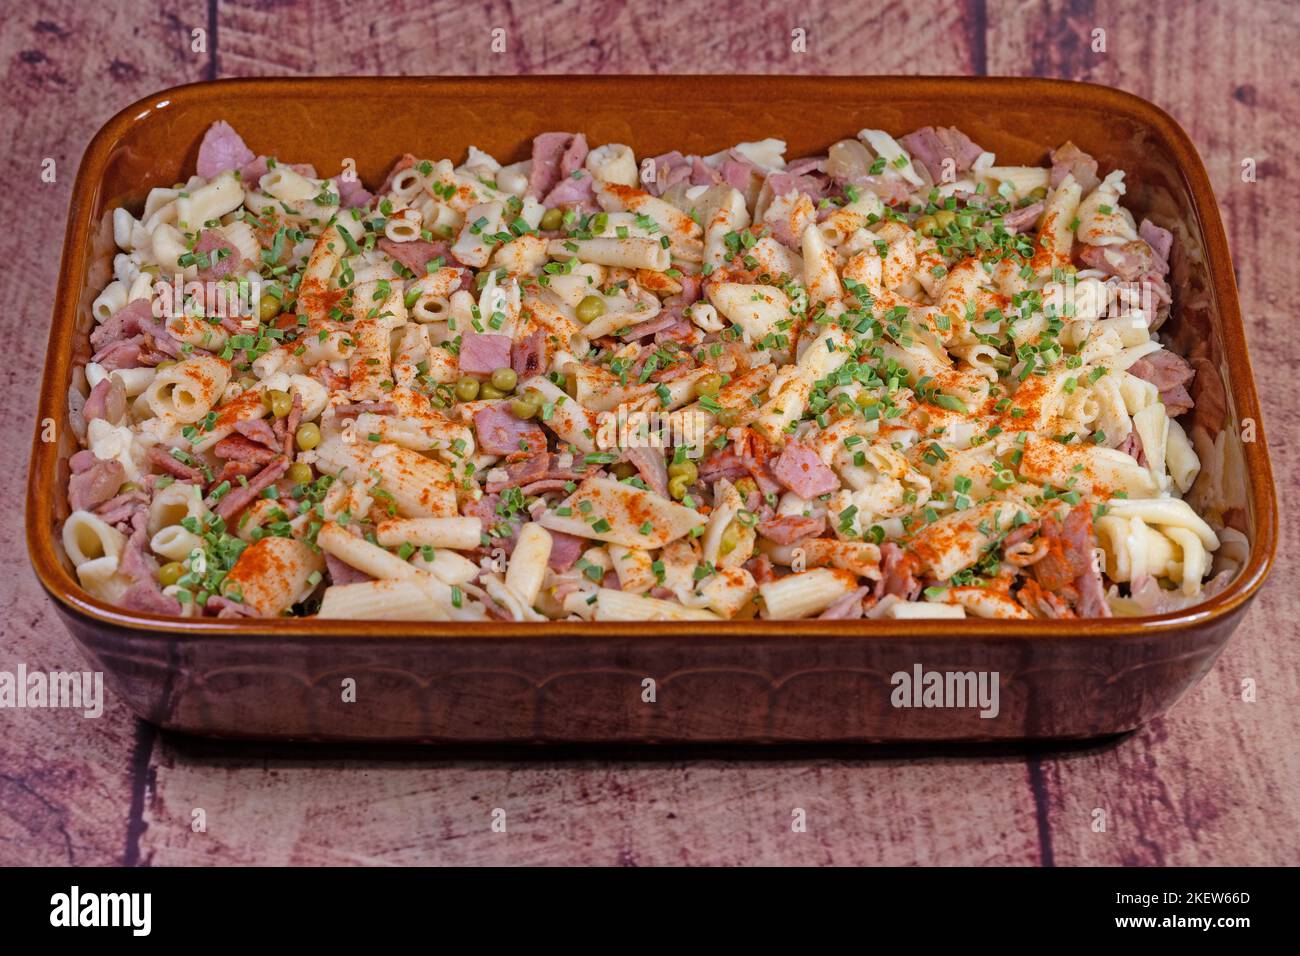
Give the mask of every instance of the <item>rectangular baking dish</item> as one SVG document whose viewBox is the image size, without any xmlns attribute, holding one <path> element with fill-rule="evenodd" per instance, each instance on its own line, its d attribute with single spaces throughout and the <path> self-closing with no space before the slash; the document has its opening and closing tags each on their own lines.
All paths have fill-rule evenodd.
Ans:
<svg viewBox="0 0 1300 956">
<path fill-rule="evenodd" d="M 35 570 L 77 643 L 139 715 L 166 729 L 224 737 L 445 742 L 735 742 L 977 740 L 1086 737 L 1128 731 L 1164 711 L 1209 670 L 1265 577 L 1276 547 L 1277 507 L 1227 243 L 1206 172 L 1186 133 L 1162 110 L 1134 96 L 1099 86 L 1037 79 L 857 77 L 640 77 L 255 79 L 195 84 L 158 93 L 120 112 L 99 131 L 85 152 L 72 199 L 30 470 L 26 538 Z M 1173 338 L 1197 367 L 1198 413 L 1215 399 L 1226 406 L 1226 429 L 1253 427 L 1253 441 L 1232 442 L 1225 518 L 1250 538 L 1250 558 L 1228 590 L 1185 612 L 1139 619 L 1064 621 L 885 621 L 829 622 L 451 624 L 292 620 L 184 620 L 127 612 L 95 600 L 80 588 L 59 545 L 69 456 L 76 448 L 67 423 L 69 384 L 87 359 L 90 304 L 111 263 L 111 209 L 141 204 L 149 188 L 184 179 L 192 170 L 203 131 L 218 118 L 229 121 L 257 151 L 335 171 L 347 156 L 372 187 L 402 153 L 459 158 L 471 142 L 505 161 L 525 158 L 531 137 L 546 130 L 582 130 L 591 142 L 624 142 L 643 157 L 674 149 L 704 153 L 768 136 L 785 138 L 790 158 L 813 154 L 868 125 L 900 134 L 923 125 L 956 124 L 1005 163 L 1041 162 L 1047 150 L 1069 138 L 1110 167 L 1128 171 L 1127 206 L 1176 231 Z M 898 707 L 892 674 L 924 672 L 997 672 L 998 714 L 982 717 L 979 707 Z"/>
</svg>

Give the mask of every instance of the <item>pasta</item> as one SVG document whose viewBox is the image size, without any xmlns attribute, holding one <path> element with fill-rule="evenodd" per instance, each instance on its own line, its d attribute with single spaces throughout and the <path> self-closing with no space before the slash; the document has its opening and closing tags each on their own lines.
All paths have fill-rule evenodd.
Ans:
<svg viewBox="0 0 1300 956">
<path fill-rule="evenodd" d="M 589 146 L 583 133 L 542 133 L 525 161 L 505 163 L 471 145 L 464 161 L 404 156 L 375 194 L 351 178 L 255 155 L 226 123 L 205 134 L 191 180 L 149 192 L 142 209 L 113 211 L 114 269 L 92 302 L 91 358 L 84 368 L 62 543 L 84 589 L 100 599 L 154 614 L 436 621 L 917 619 L 1106 617 L 1198 601 L 1207 578 L 1238 566 L 1239 535 L 1200 516 L 1188 502 L 1226 499 L 1217 458 L 1227 442 L 1184 427 L 1195 371 L 1156 335 L 1170 309 L 1171 232 L 1125 208 L 1126 178 L 1067 142 L 1042 165 L 1007 165 L 954 128 L 864 129 L 820 156 L 787 159 L 785 142 L 769 137 L 710 155 L 640 157 L 626 143 Z"/>
</svg>

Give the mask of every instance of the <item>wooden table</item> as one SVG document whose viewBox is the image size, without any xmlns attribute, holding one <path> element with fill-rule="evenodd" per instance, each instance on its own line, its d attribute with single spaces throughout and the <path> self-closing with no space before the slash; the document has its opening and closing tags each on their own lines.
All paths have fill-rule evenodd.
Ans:
<svg viewBox="0 0 1300 956">
<path fill-rule="evenodd" d="M 251 748 L 173 740 L 134 720 L 119 699 L 96 721 L 61 711 L 0 711 L 0 863 L 294 863 L 1263 864 L 1300 862 L 1300 646 L 1296 642 L 1299 526 L 1288 508 L 1279 562 L 1268 585 L 1212 673 L 1167 716 L 1122 740 L 1067 750 L 790 751 L 764 755 L 692 752 L 441 755 L 431 752 Z M 1189 3 L 1170 0 L 1035 2 L 754 4 L 751 19 L 727 21 L 705 0 L 605 2 L 427 4 L 419 0 L 211 3 L 62 2 L 17 7 L 0 20 L 6 224 L 0 243 L 6 275 L 0 321 L 5 351 L 1 479 L 20 501 L 66 208 L 75 168 L 88 138 L 113 112 L 151 91 L 196 79 L 261 74 L 598 72 L 978 73 L 1057 76 L 1117 85 L 1163 105 L 1189 130 L 1210 170 L 1230 234 L 1284 509 L 1300 478 L 1294 397 L 1300 375 L 1300 324 L 1285 288 L 1295 284 L 1300 200 L 1294 161 L 1300 104 L 1295 58 L 1300 6 L 1292 3 Z M 76 668 L 80 659 L 27 566 L 17 504 L 0 532 L 0 670 Z M 491 810 L 507 810 L 507 833 L 491 832 Z M 506 53 L 488 52 L 495 28 L 505 29 Z M 795 807 L 807 811 L 807 833 L 790 830 Z M 1246 677 L 1259 686 L 1255 703 L 1240 700 Z M 45 158 L 56 161 L 57 182 L 40 180 Z M 805 30 L 807 53 L 790 51 L 796 28 Z M 1241 181 L 1246 158 L 1256 160 L 1257 182 Z M 199 808 L 206 814 L 206 833 L 191 827 Z M 1104 833 L 1093 829 L 1098 807 L 1107 814 Z"/>
</svg>

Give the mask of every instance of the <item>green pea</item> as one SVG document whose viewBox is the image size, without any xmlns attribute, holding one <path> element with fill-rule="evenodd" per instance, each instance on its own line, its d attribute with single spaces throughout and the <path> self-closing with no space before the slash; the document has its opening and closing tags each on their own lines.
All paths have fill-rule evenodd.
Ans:
<svg viewBox="0 0 1300 956">
<path fill-rule="evenodd" d="M 667 470 L 670 477 L 686 476 L 689 482 L 694 482 L 698 477 L 698 469 L 696 463 L 690 460 L 684 460 L 682 461 L 669 464 Z"/>
<path fill-rule="evenodd" d="M 319 426 L 314 423 L 308 422 L 300 425 L 296 432 L 296 443 L 301 450 L 312 450 L 321 444 L 321 435 Z"/>
<path fill-rule="evenodd" d="M 670 496 L 676 500 L 681 500 L 685 498 L 692 480 L 685 474 L 670 478 L 669 485 Z"/>
<path fill-rule="evenodd" d="M 185 570 L 182 564 L 177 561 L 173 561 L 160 566 L 158 573 L 158 579 L 159 583 L 163 588 L 174 584 L 185 574 Z"/>
<path fill-rule="evenodd" d="M 460 401 L 467 402 L 473 401 L 479 396 L 480 390 L 480 382 L 476 379 L 468 376 L 464 376 L 457 381 L 455 387 L 455 395 Z"/>
<path fill-rule="evenodd" d="M 564 390 L 570 397 L 576 397 L 577 391 L 577 378 L 575 374 L 566 372 L 564 386 Z"/>
<path fill-rule="evenodd" d="M 517 373 L 511 368 L 502 367 L 497 369 L 492 372 L 490 379 L 492 386 L 504 392 L 509 392 L 514 390 L 517 383 Z"/>
<path fill-rule="evenodd" d="M 288 469 L 287 476 L 292 483 L 299 485 L 309 484 L 313 479 L 313 472 L 311 466 L 303 462 L 296 462 Z"/>
<path fill-rule="evenodd" d="M 505 393 L 488 382 L 481 385 L 478 394 L 479 398 L 485 400 L 498 400 L 504 398 L 506 393 Z"/>
<path fill-rule="evenodd" d="M 758 490 L 757 484 L 752 477 L 746 476 L 737 480 L 734 485 L 735 488 L 743 500 L 748 500 L 749 496 Z"/>
<path fill-rule="evenodd" d="M 638 474 L 637 468 L 629 462 L 621 461 L 615 463 L 611 466 L 611 470 L 615 476 L 619 480 L 630 478 Z"/>
<path fill-rule="evenodd" d="M 563 212 L 559 207 L 547 209 L 540 221 L 540 228 L 545 231 L 555 231 L 560 229 L 563 222 Z"/>
<path fill-rule="evenodd" d="M 603 298 L 597 295 L 588 295 L 579 302 L 576 308 L 576 317 L 581 324 L 589 324 L 606 313 L 606 304 Z"/>
<path fill-rule="evenodd" d="M 716 417 L 718 424 L 726 428 L 734 426 L 738 420 L 738 413 L 736 409 L 724 407 L 717 413 Z"/>
<path fill-rule="evenodd" d="M 1039 201 L 1045 200 L 1048 192 L 1046 187 L 1038 187 L 1028 192 L 1027 197 L 1031 203 Z"/>
<path fill-rule="evenodd" d="M 139 489 L 139 485 L 133 481 L 129 481 L 122 484 L 119 488 L 117 494 L 125 494 Z"/>
<path fill-rule="evenodd" d="M 280 302 L 279 298 L 264 291 L 259 296 L 259 317 L 262 322 L 268 322 L 280 313 Z"/>
<path fill-rule="evenodd" d="M 280 419 L 287 417 L 292 409 L 292 397 L 285 391 L 272 389 L 264 392 L 264 403 L 275 418 Z"/>
<path fill-rule="evenodd" d="M 856 395 L 855 402 L 860 408 L 869 408 L 879 403 L 876 397 L 869 391 L 864 389 Z"/>
<path fill-rule="evenodd" d="M 936 234 L 937 230 L 937 223 L 934 217 L 930 215 L 923 215 L 917 219 L 914 225 L 915 230 L 925 236 L 932 236 Z"/>
<path fill-rule="evenodd" d="M 705 396 L 716 396 L 723 385 L 723 376 L 718 373 L 710 373 L 700 378 L 696 383 L 696 391 L 698 395 Z"/>
<path fill-rule="evenodd" d="M 527 396 L 512 398 L 511 405 L 511 410 L 514 416 L 522 420 L 527 420 L 536 417 L 540 409 L 540 403 Z"/>
<path fill-rule="evenodd" d="M 945 230 L 955 221 L 956 213 L 952 210 L 943 209 L 935 212 L 933 215 L 934 220 L 939 230 Z"/>
</svg>

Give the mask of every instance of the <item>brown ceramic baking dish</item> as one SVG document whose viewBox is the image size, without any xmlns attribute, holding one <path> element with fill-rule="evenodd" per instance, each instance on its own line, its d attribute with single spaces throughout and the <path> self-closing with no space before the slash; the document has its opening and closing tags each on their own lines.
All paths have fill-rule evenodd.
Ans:
<svg viewBox="0 0 1300 956">
<path fill-rule="evenodd" d="M 1267 573 L 1275 549 L 1277 507 L 1227 243 L 1207 174 L 1187 134 L 1161 109 L 1128 94 L 1092 85 L 1044 80 L 871 77 L 367 78 L 237 80 L 185 86 L 142 100 L 110 120 L 87 147 L 73 193 L 33 451 L 27 515 L 28 545 L 36 572 L 76 641 L 138 714 L 164 728 L 196 734 L 240 737 L 447 742 L 736 742 L 966 740 L 1085 737 L 1126 731 L 1163 712 L 1210 669 Z M 91 300 L 105 280 L 112 208 L 141 204 L 149 188 L 183 179 L 193 170 L 201 134 L 217 118 L 231 122 L 256 150 L 333 171 L 350 155 L 364 181 L 374 186 L 401 153 L 460 157 L 471 142 L 504 160 L 524 158 L 533 135 L 551 129 L 583 130 L 591 142 L 628 142 L 640 156 L 674 149 L 703 153 L 771 135 L 787 139 L 790 157 L 812 154 L 867 125 L 901 133 L 926 124 L 956 124 L 1006 163 L 1041 163 L 1048 149 L 1070 138 L 1102 162 L 1128 171 L 1127 205 L 1177 233 L 1172 336 L 1198 369 L 1198 409 L 1219 398 L 1230 430 L 1254 421 L 1254 442 L 1237 444 L 1238 492 L 1224 516 L 1250 539 L 1249 559 L 1232 586 L 1205 604 L 1161 617 L 1079 621 L 939 621 L 664 623 L 397 624 L 293 619 L 243 621 L 166 619 L 107 606 L 80 589 L 60 548 L 57 527 L 66 513 L 69 385 L 86 359 Z M 998 716 L 981 718 L 978 708 L 902 708 L 891 705 L 892 673 L 925 670 L 998 672 Z M 343 702 L 343 681 L 356 680 L 356 702 Z M 59 440 L 43 443 L 41 424 L 53 421 Z"/>
</svg>

